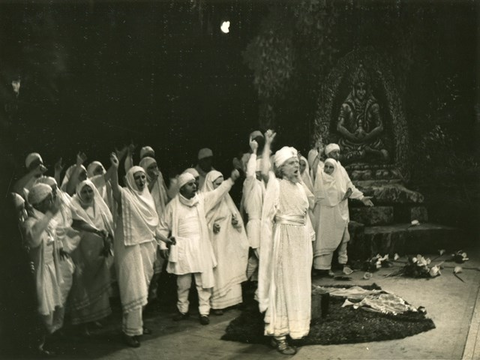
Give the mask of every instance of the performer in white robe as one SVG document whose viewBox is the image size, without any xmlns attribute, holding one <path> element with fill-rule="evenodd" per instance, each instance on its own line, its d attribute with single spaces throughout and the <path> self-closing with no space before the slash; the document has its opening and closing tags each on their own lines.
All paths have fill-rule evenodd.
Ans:
<svg viewBox="0 0 480 360">
<path fill-rule="evenodd" d="M 56 228 L 57 224 L 54 218 L 62 206 L 59 200 L 54 201 L 51 186 L 44 184 L 35 184 L 30 189 L 28 200 L 32 207 L 28 218 L 23 224 L 25 230 L 26 242 L 31 257 L 34 264 L 38 304 L 38 311 L 42 319 L 45 326 L 45 331 L 39 349 L 43 350 L 46 335 L 51 334 L 63 326 L 64 312 L 65 311 L 61 288 L 63 282 L 59 267 L 60 257 L 56 235 Z"/>
<path fill-rule="evenodd" d="M 146 175 L 144 169 L 138 166 L 133 166 L 127 173 L 126 178 L 127 188 L 121 188 L 118 183 L 118 158 L 112 153 L 111 158 L 112 164 L 117 171 L 113 171 L 112 182 L 112 190 L 119 207 L 119 215 L 115 230 L 114 253 L 123 312 L 123 323 L 122 328 L 125 343 L 132 347 L 140 347 L 139 335 L 152 333 L 143 326 L 142 312 L 148 298 L 148 289 L 153 273 L 153 266 L 156 256 L 158 224 L 158 218 L 153 199 L 146 185 Z"/>
<path fill-rule="evenodd" d="M 111 291 L 110 264 L 108 257 L 113 255 L 110 251 L 110 240 L 114 233 L 113 218 L 107 205 L 93 183 L 88 179 L 77 185 L 76 193 L 71 201 L 75 211 L 73 218 L 83 220 L 99 231 L 95 233 L 82 231 L 80 243 L 76 250 L 71 254 L 76 266 L 69 302 L 72 324 L 85 324 L 85 331 L 88 335 L 88 323 L 95 322 L 102 319 L 111 314 L 111 309 L 109 301 Z"/>
<path fill-rule="evenodd" d="M 261 225 L 261 219 L 264 195 L 265 195 L 265 184 L 261 176 L 261 159 L 257 158 L 258 144 L 251 136 L 249 141 L 251 150 L 250 157 L 246 165 L 246 178 L 243 184 L 243 190 L 241 206 L 245 214 L 246 230 L 250 247 L 253 251 L 248 260 L 247 273 L 247 278 L 257 282 L 258 278 L 258 262 L 259 256 L 258 249 L 260 245 Z"/>
<path fill-rule="evenodd" d="M 225 181 L 216 189 L 205 194 L 197 194 L 197 190 L 194 176 L 190 172 L 185 172 L 178 178 L 179 193 L 168 205 L 162 218 L 160 228 L 165 241 L 170 234 L 175 240 L 176 244 L 172 245 L 168 257 L 167 272 L 177 275 L 177 292 L 178 300 L 177 304 L 178 312 L 174 319 L 176 321 L 188 318 L 189 305 L 188 296 L 192 281 L 194 275 L 199 301 L 200 324 L 205 325 L 209 324 L 210 298 L 215 282 L 213 270 L 217 264 L 210 239 L 205 216 L 222 198 L 231 188 L 235 180 L 240 176 L 236 169 L 229 180 Z M 165 256 L 166 248 L 163 244 L 160 244 Z"/>
<path fill-rule="evenodd" d="M 223 314 L 223 309 L 239 304 L 243 302 L 241 283 L 247 280 L 246 273 L 249 245 L 242 219 L 240 214 L 228 192 L 222 198 L 219 203 L 207 212 L 206 216 L 209 233 L 218 267 L 214 268 L 215 285 L 213 289 L 211 300 L 211 305 L 214 314 L 219 315 Z M 223 183 L 224 179 L 223 174 L 215 170 L 208 173 L 205 180 L 203 192 L 207 194 L 215 190 Z"/>
<path fill-rule="evenodd" d="M 264 164 L 262 174 L 267 179 L 267 185 L 262 215 L 262 231 L 260 249 L 259 278 L 259 307 L 261 312 L 265 312 L 265 335 L 272 336 L 272 343 L 281 354 L 292 355 L 296 353 L 296 349 L 287 344 L 286 338 L 287 334 L 293 339 L 301 338 L 309 334 L 311 314 L 311 285 L 312 241 L 314 237 L 314 232 L 308 216 L 309 200 L 304 186 L 300 184 L 299 171 L 299 162 L 296 149 L 289 147 L 285 147 L 275 153 L 274 157 L 277 175 L 268 171 L 267 156 L 263 157 Z M 269 150 L 270 146 L 275 134 L 270 130 L 265 134 L 266 142 L 265 149 Z"/>
<path fill-rule="evenodd" d="M 328 158 L 325 162 L 323 170 L 319 168 L 315 182 L 315 200 L 316 204 L 314 210 L 316 238 L 314 257 L 314 267 L 316 275 L 323 276 L 333 276 L 331 269 L 331 264 L 334 252 L 338 247 L 338 263 L 344 267 L 343 273 L 350 273 L 351 269 L 347 265 L 348 260 L 347 251 L 347 244 L 350 239 L 348 228 L 349 219 L 348 200 L 349 198 L 361 200 L 366 206 L 374 206 L 368 197 L 363 196 L 363 193 L 356 188 L 351 181 L 346 171 L 338 160 L 340 149 L 337 144 L 330 144 L 326 147 L 325 152 Z"/>
</svg>

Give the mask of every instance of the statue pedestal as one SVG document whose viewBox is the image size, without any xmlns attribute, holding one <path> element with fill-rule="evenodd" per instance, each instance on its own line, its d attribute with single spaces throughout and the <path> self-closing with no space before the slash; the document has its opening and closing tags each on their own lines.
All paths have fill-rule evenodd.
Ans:
<svg viewBox="0 0 480 360">
<path fill-rule="evenodd" d="M 455 251 L 461 248 L 461 232 L 454 228 L 428 223 L 428 214 L 423 195 L 417 192 L 408 189 L 399 182 L 385 181 L 356 181 L 355 185 L 367 196 L 371 196 L 375 206 L 369 208 L 364 206 L 359 201 L 351 200 L 349 205 L 351 222 L 349 228 L 351 238 L 348 251 L 350 260 L 365 260 L 378 254 L 384 255 L 389 254 L 391 258 L 396 254 L 403 255 L 412 254 L 437 253 L 439 249 Z M 412 225 L 412 220 L 417 220 L 420 225 Z"/>
</svg>

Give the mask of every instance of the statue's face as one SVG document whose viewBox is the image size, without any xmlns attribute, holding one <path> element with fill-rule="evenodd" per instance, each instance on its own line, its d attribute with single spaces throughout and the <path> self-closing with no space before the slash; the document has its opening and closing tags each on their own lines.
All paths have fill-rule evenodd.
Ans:
<svg viewBox="0 0 480 360">
<path fill-rule="evenodd" d="M 360 83 L 356 83 L 354 87 L 356 97 L 361 101 L 365 99 L 367 92 L 367 87 L 366 83 L 362 82 L 358 82 Z"/>
</svg>

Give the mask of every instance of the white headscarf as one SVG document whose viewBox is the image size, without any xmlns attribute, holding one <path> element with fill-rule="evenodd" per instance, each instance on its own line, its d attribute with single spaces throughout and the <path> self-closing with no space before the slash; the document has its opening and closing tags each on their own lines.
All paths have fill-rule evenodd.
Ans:
<svg viewBox="0 0 480 360">
<path fill-rule="evenodd" d="M 325 154 L 327 155 L 331 152 L 335 150 L 341 151 L 340 150 L 340 149 L 339 145 L 334 143 L 332 143 L 328 144 L 325 148 Z"/>
<path fill-rule="evenodd" d="M 87 179 L 79 183 L 76 188 L 76 193 L 72 199 L 72 203 L 75 208 L 75 215 L 95 227 L 93 222 L 90 217 L 85 210 L 86 207 L 92 206 L 94 209 L 95 216 L 100 215 L 102 218 L 105 225 L 105 229 L 111 234 L 113 234 L 114 224 L 112 215 L 107 205 L 98 191 L 95 185 L 91 181 Z M 81 196 L 81 190 L 86 186 L 90 187 L 93 191 L 94 195 L 92 202 L 88 203 L 84 201 Z"/>
<path fill-rule="evenodd" d="M 138 166 L 134 166 L 127 172 L 126 176 L 127 190 L 133 195 L 132 198 L 135 202 L 135 206 L 148 225 L 155 227 L 158 225 L 158 218 L 155 207 L 154 201 L 146 185 L 142 191 L 138 190 L 136 183 L 135 184 L 134 174 L 140 172 L 146 175 L 145 171 L 142 167 Z"/>
<path fill-rule="evenodd" d="M 101 167 L 103 171 L 103 175 L 105 173 L 105 169 L 102 163 L 98 161 L 94 161 L 90 163 L 87 168 L 87 174 L 88 178 L 95 176 L 94 171 L 99 167 Z"/>
<path fill-rule="evenodd" d="M 52 187 L 58 187 L 58 185 L 55 179 L 55 178 L 48 176 L 42 176 L 36 180 L 36 184 L 46 184 Z"/>
<path fill-rule="evenodd" d="M 329 164 L 334 167 L 332 174 L 328 174 L 323 170 L 319 172 L 319 175 L 315 183 L 315 193 L 316 201 L 319 201 L 324 204 L 330 206 L 336 206 L 341 202 L 345 192 L 342 188 L 342 186 L 337 176 L 339 171 L 338 167 L 338 163 L 333 159 L 328 159 L 325 161 L 325 165 Z"/>
<path fill-rule="evenodd" d="M 67 191 L 67 187 L 69 180 L 73 173 L 75 169 L 76 165 L 71 165 L 67 170 L 63 179 L 60 189 L 63 191 Z M 82 164 L 81 166 L 82 170 L 87 171 L 85 167 Z M 78 182 L 77 183 L 78 185 Z"/>
<path fill-rule="evenodd" d="M 239 212 L 234 203 L 230 195 L 226 193 L 221 201 L 205 215 L 208 222 L 212 221 L 215 214 L 215 210 L 218 209 L 221 202 L 225 201 L 229 210 L 231 214 L 236 214 L 237 220 L 241 221 L 241 217 Z M 207 174 L 202 190 L 204 192 L 209 192 L 215 190 L 214 183 L 218 178 L 223 177 L 222 173 L 216 170 L 212 170 Z"/>
<path fill-rule="evenodd" d="M 298 153 L 296 149 L 292 147 L 285 146 L 276 152 L 274 156 L 274 162 L 277 169 L 281 167 L 287 160 L 293 157 L 296 157 Z"/>
<path fill-rule="evenodd" d="M 304 172 L 301 174 L 302 180 L 305 185 L 310 191 L 312 194 L 314 190 L 313 183 L 313 182 L 310 175 L 310 169 L 309 164 L 306 158 L 302 156 L 301 156 L 300 160 L 305 162 L 306 165 L 305 168 Z"/>
</svg>

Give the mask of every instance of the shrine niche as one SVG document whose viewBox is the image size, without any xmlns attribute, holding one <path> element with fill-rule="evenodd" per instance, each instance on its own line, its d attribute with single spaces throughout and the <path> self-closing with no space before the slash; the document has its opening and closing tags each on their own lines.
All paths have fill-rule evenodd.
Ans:
<svg viewBox="0 0 480 360">
<path fill-rule="evenodd" d="M 315 129 L 314 140 L 322 138 L 324 144 L 332 142 L 338 143 L 341 149 L 342 163 L 349 172 L 352 180 L 405 180 L 409 177 L 406 164 L 408 147 L 408 136 L 406 123 L 398 93 L 396 89 L 393 75 L 381 57 L 371 48 L 367 48 L 350 52 L 333 68 L 322 87 L 318 101 L 315 123 Z"/>
</svg>

